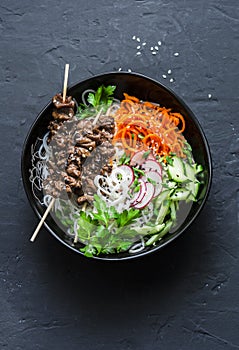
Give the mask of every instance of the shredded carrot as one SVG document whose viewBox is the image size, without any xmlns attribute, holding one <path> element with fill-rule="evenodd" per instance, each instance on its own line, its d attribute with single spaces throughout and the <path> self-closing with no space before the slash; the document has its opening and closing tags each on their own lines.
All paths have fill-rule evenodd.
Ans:
<svg viewBox="0 0 239 350">
<path fill-rule="evenodd" d="M 139 101 L 139 99 L 134 96 L 131 96 L 126 93 L 124 93 L 125 100 L 128 102 L 128 101 L 132 101 L 138 103 Z"/>
<path fill-rule="evenodd" d="M 185 121 L 183 116 L 179 113 L 173 112 L 169 109 L 157 105 L 150 102 L 140 102 L 138 98 L 129 95 L 125 93 L 124 95 L 125 99 L 121 103 L 120 107 L 117 111 L 115 116 L 116 128 L 116 132 L 113 139 L 113 144 L 121 143 L 127 153 L 130 154 L 138 150 L 146 149 L 151 149 L 154 155 L 167 156 L 171 151 L 181 157 L 185 157 L 183 150 L 183 146 L 186 140 L 182 134 L 185 129 Z"/>
</svg>

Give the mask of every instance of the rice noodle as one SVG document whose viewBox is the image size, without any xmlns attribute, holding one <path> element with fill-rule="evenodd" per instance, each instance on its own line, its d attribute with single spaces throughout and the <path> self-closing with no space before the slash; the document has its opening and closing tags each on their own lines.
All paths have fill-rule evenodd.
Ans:
<svg viewBox="0 0 239 350">
<path fill-rule="evenodd" d="M 45 195 L 43 198 L 43 202 L 46 207 L 48 207 L 53 198 L 51 195 Z"/>
<path fill-rule="evenodd" d="M 141 238 L 141 242 L 136 243 L 129 249 L 129 253 L 132 254 L 138 253 L 143 250 L 144 250 L 145 246 L 145 242 L 143 238 Z"/>
<path fill-rule="evenodd" d="M 115 99 L 114 98 L 114 102 L 107 110 L 107 111 L 105 115 L 108 116 L 115 113 L 119 108 L 120 104 L 120 101 Z"/>
<path fill-rule="evenodd" d="M 44 135 L 43 139 L 37 138 L 36 142 L 31 147 L 31 162 L 32 166 L 29 170 L 30 174 L 29 179 L 31 183 L 32 188 L 32 192 L 34 196 L 34 197 L 40 204 L 45 205 L 47 203 L 43 196 L 43 198 L 42 199 L 43 181 L 47 178 L 48 174 L 46 163 L 49 157 L 49 148 L 46 141 L 49 134 L 49 132 L 48 132 Z"/>
</svg>

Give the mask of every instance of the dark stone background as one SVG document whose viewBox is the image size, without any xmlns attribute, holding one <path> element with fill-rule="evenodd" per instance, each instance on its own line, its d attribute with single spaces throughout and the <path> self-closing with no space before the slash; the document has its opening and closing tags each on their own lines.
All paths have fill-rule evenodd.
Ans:
<svg viewBox="0 0 239 350">
<path fill-rule="evenodd" d="M 238 89 L 238 75 L 239 5 L 238 0 L 170 0 L 97 0 L 61 1 L 0 0 L 0 83 L 1 117 L 0 121 L 1 139 L 1 234 L 0 257 L 0 348 L 13 350 L 52 349 L 109 350 L 182 349 L 203 350 L 239 349 L 239 250 L 238 209 L 239 205 L 238 162 L 238 112 L 239 108 Z M 28 130 L 38 113 L 55 93 L 61 90 L 65 63 L 70 63 L 70 85 L 96 74 L 120 69 L 140 72 L 163 82 L 181 96 L 194 112 L 205 131 L 212 152 L 214 175 L 210 196 L 201 214 L 183 237 L 161 252 L 140 260 L 121 263 L 102 263 L 85 259 L 69 251 L 43 229 L 33 245 L 28 241 L 38 222 L 26 198 L 21 179 L 20 166 L 21 149 Z M 159 41 L 163 42 L 154 56 L 149 48 Z M 147 42 L 143 49 L 136 49 L 143 42 Z M 172 74 L 168 77 L 167 70 L 172 69 Z M 133 36 L 139 37 L 141 41 L 133 40 Z"/>
</svg>

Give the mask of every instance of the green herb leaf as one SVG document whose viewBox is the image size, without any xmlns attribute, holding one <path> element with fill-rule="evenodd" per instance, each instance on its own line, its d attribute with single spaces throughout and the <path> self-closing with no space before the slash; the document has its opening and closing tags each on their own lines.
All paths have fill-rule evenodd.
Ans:
<svg viewBox="0 0 239 350">
<path fill-rule="evenodd" d="M 81 120 L 95 115 L 95 113 L 99 111 L 102 107 L 102 111 L 105 112 L 110 105 L 112 104 L 113 98 L 113 94 L 115 90 L 116 86 L 114 86 L 110 85 L 106 87 L 102 84 L 96 91 L 95 93 L 90 92 L 87 97 L 87 101 L 90 105 L 86 105 L 82 103 L 79 105 L 78 110 L 75 116 Z"/>
<path fill-rule="evenodd" d="M 93 257 L 96 253 L 96 249 L 91 245 L 87 245 L 79 250 L 82 252 L 83 252 L 86 257 Z"/>
<path fill-rule="evenodd" d="M 146 173 L 142 170 L 135 167 L 132 167 L 132 168 L 136 174 L 138 174 L 144 176 L 145 174 Z"/>
<path fill-rule="evenodd" d="M 141 187 L 141 185 L 139 184 L 134 188 L 134 192 L 139 192 Z"/>
<path fill-rule="evenodd" d="M 156 181 L 152 180 L 151 178 L 147 178 L 147 181 L 154 185 L 155 187 L 157 185 Z"/>
<path fill-rule="evenodd" d="M 95 107 L 96 105 L 95 94 L 93 93 L 89 93 L 87 100 L 89 104 Z"/>
<path fill-rule="evenodd" d="M 173 165 L 173 159 L 169 156 L 167 156 L 165 157 L 168 164 Z"/>
<path fill-rule="evenodd" d="M 145 159 L 147 159 L 149 155 L 151 152 L 149 149 L 148 151 L 144 152 L 145 153 L 141 156 Z"/>
<path fill-rule="evenodd" d="M 110 106 L 113 100 L 113 96 L 112 96 L 116 86 L 112 86 L 110 85 L 106 87 L 103 85 L 101 85 L 96 91 L 95 93 L 89 93 L 87 100 L 89 104 L 95 107 L 102 105 L 109 106 Z"/>
<path fill-rule="evenodd" d="M 140 210 L 131 208 L 132 209 L 126 210 L 125 210 L 120 214 L 118 214 L 118 218 L 116 220 L 119 227 L 122 227 L 129 224 L 130 223 L 140 215 Z"/>
<path fill-rule="evenodd" d="M 131 158 L 129 157 L 131 156 L 129 156 L 124 153 L 120 159 L 119 160 L 119 165 L 128 164 L 129 164 Z"/>
<path fill-rule="evenodd" d="M 101 221 L 105 224 L 106 227 L 108 227 L 110 217 L 108 212 L 107 209 L 106 203 L 102 200 L 101 200 L 99 196 L 95 195 L 94 196 L 94 200 L 95 198 L 94 205 L 97 210 L 97 213 L 93 213 L 92 216 L 93 214 L 94 219 Z"/>
</svg>

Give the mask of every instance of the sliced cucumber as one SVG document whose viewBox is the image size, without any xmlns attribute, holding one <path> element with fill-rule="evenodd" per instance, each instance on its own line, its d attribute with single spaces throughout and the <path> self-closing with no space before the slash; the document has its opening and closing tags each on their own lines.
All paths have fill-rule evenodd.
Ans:
<svg viewBox="0 0 239 350">
<path fill-rule="evenodd" d="M 155 203 L 155 208 L 159 208 L 163 202 L 169 198 L 170 191 L 169 190 L 165 190 L 161 192 L 157 197 Z"/>
<path fill-rule="evenodd" d="M 184 200 L 188 200 L 191 194 L 191 190 L 190 192 L 187 188 L 179 188 L 177 189 L 173 192 L 173 193 L 170 198 L 172 199 L 170 200 L 177 201 Z"/>
<path fill-rule="evenodd" d="M 170 213 L 172 221 L 175 221 L 176 219 L 176 208 L 175 201 L 171 201 L 170 206 Z"/>
<path fill-rule="evenodd" d="M 183 161 L 179 158 L 175 156 L 170 160 L 172 160 L 172 164 L 168 164 L 168 171 L 170 178 L 174 180 L 176 182 L 180 183 L 188 180 L 187 176 L 185 176 L 185 169 Z"/>
<path fill-rule="evenodd" d="M 196 200 L 196 197 L 198 193 L 200 185 L 200 181 L 199 183 L 196 179 L 194 182 L 191 182 L 187 183 L 186 187 L 190 193 L 190 196 L 187 198 L 194 201 Z"/>
<path fill-rule="evenodd" d="M 152 236 L 146 241 L 146 246 L 147 246 L 151 245 L 157 241 L 159 241 L 161 239 L 158 234 L 156 234 Z"/>
<path fill-rule="evenodd" d="M 185 170 L 185 174 L 190 181 L 195 181 L 195 170 L 192 166 L 187 163 L 184 163 Z"/>
<path fill-rule="evenodd" d="M 203 171 L 203 166 L 200 164 L 196 166 L 196 174 L 197 174 Z"/>
<path fill-rule="evenodd" d="M 163 229 L 157 234 L 156 234 L 151 237 L 150 237 L 148 241 L 146 241 L 146 246 L 148 246 L 156 242 L 157 241 L 159 241 L 162 237 L 168 233 L 170 229 L 173 224 L 173 221 L 169 220 L 170 221 L 167 221 Z"/>
<path fill-rule="evenodd" d="M 162 204 L 158 212 L 158 213 L 155 223 L 158 224 L 162 224 L 166 215 L 167 215 L 170 205 L 170 201 L 168 201 L 164 204 L 163 202 Z"/>
<path fill-rule="evenodd" d="M 146 226 L 146 225 L 142 227 L 138 227 L 134 229 L 136 230 L 138 234 L 143 235 L 149 235 L 154 234 L 162 230 L 165 226 L 165 224 L 158 224 L 158 225 L 151 227 L 153 226 Z"/>
<path fill-rule="evenodd" d="M 178 185 L 174 182 L 176 181 L 171 181 L 171 180 L 167 182 L 167 185 L 169 189 L 173 189 Z"/>
</svg>

